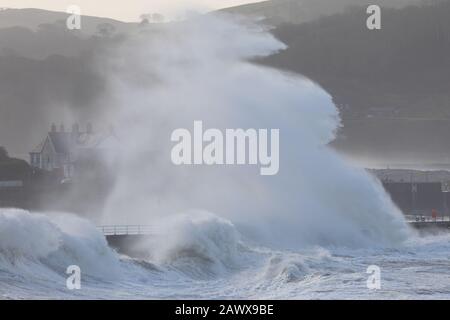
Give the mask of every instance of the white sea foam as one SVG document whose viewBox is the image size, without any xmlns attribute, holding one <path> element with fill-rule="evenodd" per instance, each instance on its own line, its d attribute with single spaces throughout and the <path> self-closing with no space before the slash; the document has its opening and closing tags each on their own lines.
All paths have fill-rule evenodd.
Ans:
<svg viewBox="0 0 450 320">
<path fill-rule="evenodd" d="M 352 249 L 341 247 L 324 248 L 317 246 L 289 251 L 272 249 L 248 243 L 230 222 L 208 213 L 198 212 L 171 217 L 159 237 L 153 238 L 146 243 L 151 257 L 146 261 L 118 255 L 107 247 L 105 240 L 91 223 L 66 214 L 49 216 L 12 209 L 0 211 L 0 225 L 2 244 L 0 252 L 0 298 L 108 298 L 115 299 L 144 298 L 358 298 L 450 298 L 450 263 L 448 257 L 450 243 L 448 235 L 424 238 L 412 238 L 396 248 L 370 248 Z M 374 264 L 380 266 L 382 273 L 382 290 L 375 292 L 365 288 L 367 266 Z M 82 272 L 82 290 L 69 291 L 66 287 L 66 267 L 72 264 L 80 265 Z"/>
<path fill-rule="evenodd" d="M 23 210 L 13 209 L 0 209 L 0 255 L 1 267 L 13 272 L 19 272 L 35 273 L 39 276 L 46 276 L 38 273 L 44 271 L 49 274 L 56 272 L 64 277 L 67 266 L 72 264 L 79 265 L 85 275 L 104 278 L 116 277 L 118 269 L 118 256 L 109 248 L 103 235 L 89 222 L 72 215 L 64 214 L 52 214 L 50 217 L 44 214 L 32 213 Z M 35 266 L 39 266 L 38 270 L 34 270 Z"/>
</svg>

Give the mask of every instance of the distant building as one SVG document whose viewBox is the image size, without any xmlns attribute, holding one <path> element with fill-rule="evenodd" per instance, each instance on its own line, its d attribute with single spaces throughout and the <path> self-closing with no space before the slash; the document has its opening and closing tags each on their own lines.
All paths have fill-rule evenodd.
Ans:
<svg viewBox="0 0 450 320">
<path fill-rule="evenodd" d="M 433 211 L 437 211 L 441 215 L 450 216 L 450 171 L 426 171 L 402 169 L 379 169 L 375 170 L 368 170 L 382 182 L 384 188 L 388 192 L 392 199 L 403 212 L 408 215 L 430 215 Z"/>
<path fill-rule="evenodd" d="M 66 131 L 62 124 L 59 131 L 53 123 L 50 131 L 40 144 L 30 152 L 30 164 L 32 168 L 36 168 L 48 171 L 59 171 L 64 179 L 69 179 L 73 177 L 77 166 L 76 165 L 79 160 L 97 156 L 101 150 L 109 147 L 113 144 L 117 144 L 117 139 L 112 130 L 106 133 L 98 133 L 94 132 L 91 124 L 87 125 L 86 131 L 82 132 L 77 124 L 74 124 L 70 132 Z"/>
<path fill-rule="evenodd" d="M 442 170 L 424 171 L 420 170 L 400 169 L 369 169 L 369 171 L 377 177 L 380 181 L 388 183 L 437 183 L 448 184 L 450 181 L 450 171 Z"/>
</svg>

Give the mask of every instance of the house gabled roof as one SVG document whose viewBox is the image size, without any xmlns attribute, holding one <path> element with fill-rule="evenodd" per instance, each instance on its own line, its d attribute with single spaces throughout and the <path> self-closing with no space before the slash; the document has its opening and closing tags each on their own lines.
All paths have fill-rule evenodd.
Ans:
<svg viewBox="0 0 450 320">
<path fill-rule="evenodd" d="M 56 153 L 63 154 L 70 153 L 73 147 L 72 133 L 68 132 L 50 132 L 48 135 L 54 147 Z"/>
<path fill-rule="evenodd" d="M 67 132 L 49 132 L 46 138 L 37 146 L 29 153 L 42 153 L 44 147 L 47 141 L 51 144 L 56 153 L 64 154 L 70 152 L 73 145 L 72 141 L 71 134 Z"/>
<path fill-rule="evenodd" d="M 44 147 L 46 140 L 47 142 L 47 136 L 42 142 L 33 149 L 30 153 L 41 153 Z"/>
<path fill-rule="evenodd" d="M 47 142 L 51 145 L 54 151 L 59 154 L 67 154 L 72 152 L 76 149 L 100 149 L 107 148 L 117 143 L 118 139 L 115 134 L 111 132 L 107 133 L 87 133 L 83 132 L 77 133 L 74 137 L 74 134 L 70 132 L 49 132 L 46 138 L 36 147 L 29 153 L 42 153 L 44 147 Z"/>
</svg>

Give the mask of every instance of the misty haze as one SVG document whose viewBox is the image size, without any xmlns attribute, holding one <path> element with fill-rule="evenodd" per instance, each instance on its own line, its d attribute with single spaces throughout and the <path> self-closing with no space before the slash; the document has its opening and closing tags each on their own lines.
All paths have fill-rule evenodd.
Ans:
<svg viewBox="0 0 450 320">
<path fill-rule="evenodd" d="M 105 13 L 100 16 L 46 10 L 49 4 L 36 2 L 36 8 L 5 8 L 0 10 L 0 299 L 432 299 L 450 299 L 450 143 L 450 0 L 267 0 L 222 8 L 222 2 L 210 5 L 216 10 L 205 12 L 206 1 L 179 1 L 169 6 L 177 15 L 165 16 L 166 7 L 155 2 L 151 12 L 141 12 L 132 23 L 127 10 L 122 21 Z M 367 11 L 369 5 L 379 6 L 381 15 Z M 380 28 L 369 28 L 367 20 L 371 16 Z M 380 272 L 390 276 L 365 279 Z M 81 270 L 81 278 L 66 280 Z"/>
</svg>

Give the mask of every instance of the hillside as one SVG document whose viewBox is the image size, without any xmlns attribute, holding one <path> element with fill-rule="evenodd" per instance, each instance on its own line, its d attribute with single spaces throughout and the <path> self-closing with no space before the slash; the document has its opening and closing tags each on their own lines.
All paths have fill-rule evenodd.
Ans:
<svg viewBox="0 0 450 320">
<path fill-rule="evenodd" d="M 35 9 L 7 9 L 0 12 L 0 144 L 5 145 L 13 156 L 28 159 L 28 151 L 40 142 L 52 122 L 59 123 L 64 122 L 69 125 L 73 116 L 82 122 L 90 120 L 103 107 L 95 101 L 102 92 L 105 80 L 100 76 L 94 64 L 101 53 L 122 40 L 127 30 L 131 32 L 139 26 L 109 19 L 83 16 L 81 31 L 66 29 L 64 22 L 68 14 Z M 108 34 L 104 32 L 105 26 L 113 26 Z"/>
<path fill-rule="evenodd" d="M 421 1 L 419 0 L 330 0 L 270 0 L 238 6 L 224 9 L 219 11 L 262 19 L 265 23 L 276 26 L 287 23 L 297 24 L 314 21 L 322 17 L 328 16 L 344 12 L 350 6 L 367 6 L 370 4 L 378 4 L 384 8 L 398 8 Z"/>
<path fill-rule="evenodd" d="M 343 117 L 343 126 L 334 145 L 340 151 L 367 164 L 382 165 L 395 163 L 415 167 L 419 162 L 434 166 L 448 165 L 450 157 L 450 144 L 446 137 L 450 135 L 450 46 L 450 0 L 422 6 L 404 6 L 416 2 L 412 0 L 382 1 L 369 1 L 382 5 L 382 31 L 370 31 L 365 28 L 365 0 L 273 0 L 228 9 L 224 11 L 265 18 L 265 22 L 274 24 L 273 34 L 289 46 L 287 50 L 260 62 L 273 67 L 303 74 L 315 81 L 331 94 Z M 0 143 L 7 146 L 12 155 L 27 159 L 27 152 L 38 143 L 52 122 L 65 122 L 74 115 L 82 122 L 88 120 L 104 106 L 97 99 L 104 93 L 105 81 L 96 67 L 96 60 L 109 48 L 122 40 L 127 30 L 139 30 L 139 26 L 102 18 L 88 17 L 83 33 L 70 32 L 61 24 L 66 14 L 33 9 L 0 11 Z M 101 32 L 101 26 L 110 24 L 116 26 L 111 33 Z"/>
<path fill-rule="evenodd" d="M 59 12 L 30 8 L 28 9 L 8 9 L 0 10 L 0 29 L 3 29 L 18 26 L 29 29 L 32 31 L 37 31 L 42 25 L 53 24 L 65 24 L 68 14 L 64 12 Z M 135 27 L 135 24 L 122 22 L 114 19 L 88 16 L 87 16 L 83 15 L 82 20 L 82 24 L 80 32 L 85 35 L 92 35 L 98 32 L 98 26 L 103 24 L 108 23 L 114 26 L 116 32 L 121 33 L 126 32 Z"/>
<path fill-rule="evenodd" d="M 344 119 L 344 126 L 335 145 L 340 150 L 360 158 L 383 158 L 393 162 L 409 163 L 423 161 L 430 163 L 447 162 L 450 152 L 450 145 L 447 138 L 450 134 L 450 91 L 450 19 L 450 0 L 422 7 L 412 6 L 400 9 L 384 9 L 382 15 L 382 30 L 373 32 L 364 27 L 366 17 L 364 8 L 350 8 L 344 13 L 322 18 L 309 23 L 280 25 L 274 32 L 277 37 L 289 44 L 289 49 L 264 61 L 269 65 L 303 74 L 315 81 L 331 93 Z"/>
<path fill-rule="evenodd" d="M 85 52 L 94 49 L 97 45 L 98 38 L 113 37 L 119 37 L 139 29 L 139 24 L 130 23 L 126 23 L 111 19 L 86 16 L 81 16 L 81 30 L 68 30 L 66 26 L 66 21 L 68 14 L 61 12 L 55 12 L 37 9 L 6 9 L 0 11 L 0 54 L 7 55 L 18 55 L 27 58 L 41 60 L 53 55 L 62 55 L 68 57 L 76 57 Z"/>
</svg>

